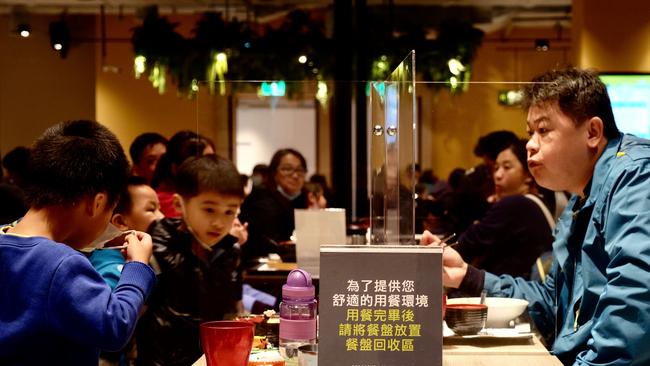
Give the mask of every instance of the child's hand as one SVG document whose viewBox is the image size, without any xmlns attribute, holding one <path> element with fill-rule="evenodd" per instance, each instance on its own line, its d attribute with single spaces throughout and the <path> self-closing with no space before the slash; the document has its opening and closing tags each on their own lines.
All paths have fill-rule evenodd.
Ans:
<svg viewBox="0 0 650 366">
<path fill-rule="evenodd" d="M 144 263 L 149 265 L 149 260 L 152 254 L 152 248 L 153 248 L 151 236 L 147 233 L 138 231 L 134 231 L 134 234 L 129 234 L 126 238 L 128 245 L 126 249 L 126 261 L 136 261 Z"/>
<path fill-rule="evenodd" d="M 240 246 L 246 243 L 248 238 L 248 223 L 246 223 L 242 224 L 238 218 L 235 218 L 232 225 L 230 232 L 230 235 L 232 235 L 238 238 L 238 242 Z"/>
</svg>

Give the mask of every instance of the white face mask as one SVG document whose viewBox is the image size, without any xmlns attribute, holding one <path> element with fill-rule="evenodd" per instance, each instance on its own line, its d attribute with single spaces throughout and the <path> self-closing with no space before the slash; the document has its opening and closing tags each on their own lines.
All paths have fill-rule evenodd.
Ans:
<svg viewBox="0 0 650 366">
<path fill-rule="evenodd" d="M 179 196 L 179 201 L 181 212 L 181 216 L 186 228 L 191 234 L 196 241 L 205 249 L 209 251 L 213 250 L 212 249 L 212 246 L 205 242 L 200 239 L 189 223 L 185 209 L 185 205 L 183 200 L 184 199 Z M 215 244 L 217 243 L 213 243 L 213 245 Z"/>
<path fill-rule="evenodd" d="M 91 252 L 96 249 L 104 247 L 106 243 L 124 234 L 124 233 L 111 223 L 109 222 L 106 227 L 104 231 L 94 240 L 84 248 L 81 250 L 84 252 Z"/>
</svg>

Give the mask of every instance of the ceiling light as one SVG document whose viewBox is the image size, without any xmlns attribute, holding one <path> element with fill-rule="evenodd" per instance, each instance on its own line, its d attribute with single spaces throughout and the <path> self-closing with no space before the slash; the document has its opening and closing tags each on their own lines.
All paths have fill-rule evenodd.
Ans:
<svg viewBox="0 0 650 366">
<path fill-rule="evenodd" d="M 31 28 L 29 24 L 23 23 L 18 25 L 17 30 L 18 33 L 21 37 L 26 38 L 30 36 L 31 32 Z"/>
<path fill-rule="evenodd" d="M 544 52 L 549 50 L 550 48 L 550 43 L 548 39 L 536 39 L 535 42 L 535 49 L 538 51 Z"/>
<path fill-rule="evenodd" d="M 70 34 L 66 23 L 62 20 L 50 22 L 49 29 L 50 43 L 53 49 L 57 51 L 61 58 L 65 58 L 69 49 L 70 45 Z"/>
</svg>

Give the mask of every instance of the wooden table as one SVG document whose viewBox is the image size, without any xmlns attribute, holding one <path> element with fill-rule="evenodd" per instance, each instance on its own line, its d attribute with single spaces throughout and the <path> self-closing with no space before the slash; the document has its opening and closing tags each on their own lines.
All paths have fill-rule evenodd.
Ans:
<svg viewBox="0 0 650 366">
<path fill-rule="evenodd" d="M 512 344 L 504 344 L 504 341 L 494 342 L 476 341 L 459 343 L 453 342 L 446 342 L 443 346 L 443 366 L 562 366 L 561 362 L 547 351 L 545 347 L 534 337 L 533 338 Z M 206 366 L 205 358 L 201 357 L 193 366 Z M 336 365 L 326 365 L 329 366 L 338 366 Z"/>
<path fill-rule="evenodd" d="M 281 298 L 282 286 L 286 283 L 286 279 L 291 270 L 296 269 L 298 265 L 294 262 L 269 262 L 255 265 L 243 271 L 243 283 L 251 286 L 256 289 L 273 296 L 277 299 L 275 306 L 276 310 Z M 266 305 L 258 307 L 258 302 L 253 307 L 252 312 L 256 313 L 260 313 L 269 307 Z"/>
<path fill-rule="evenodd" d="M 452 365 L 472 366 L 562 366 L 562 363 L 543 346 L 535 336 L 531 338 L 513 343 L 506 343 L 502 340 L 496 341 L 480 340 L 474 339 L 461 342 L 451 341 L 445 340 L 443 347 L 443 366 L 454 366 Z"/>
<path fill-rule="evenodd" d="M 549 353 L 536 337 L 521 339 L 510 342 L 503 340 L 473 339 L 462 340 L 445 338 L 443 349 L 443 366 L 562 366 L 561 362 Z M 253 284 L 262 284 L 275 283 L 280 289 L 286 278 L 287 273 L 297 267 L 296 263 L 271 262 L 252 268 L 244 274 L 244 281 Z M 206 366 L 205 360 L 202 356 L 193 366 Z"/>
</svg>

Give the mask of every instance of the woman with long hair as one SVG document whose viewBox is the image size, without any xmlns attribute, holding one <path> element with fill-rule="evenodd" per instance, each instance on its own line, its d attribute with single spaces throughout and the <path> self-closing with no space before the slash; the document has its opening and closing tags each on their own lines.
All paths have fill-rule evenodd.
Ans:
<svg viewBox="0 0 650 366">
<path fill-rule="evenodd" d="M 541 254 L 551 250 L 552 242 L 553 217 L 539 194 L 539 190 L 528 169 L 527 162 L 526 141 L 522 140 L 509 145 L 498 154 L 494 168 L 495 202 L 481 219 L 469 227 L 459 238 L 458 250 L 467 262 L 496 274 L 507 274 L 518 276 L 529 277 L 534 263 Z"/>
</svg>

